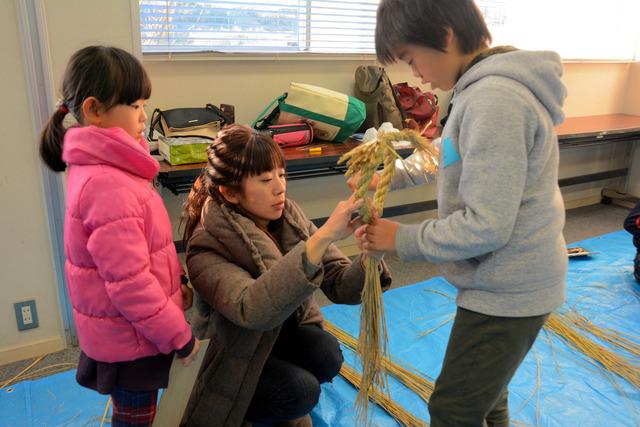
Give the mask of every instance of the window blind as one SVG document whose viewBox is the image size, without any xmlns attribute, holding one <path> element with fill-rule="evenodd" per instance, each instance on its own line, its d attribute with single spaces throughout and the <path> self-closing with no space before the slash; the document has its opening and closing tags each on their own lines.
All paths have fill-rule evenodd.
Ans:
<svg viewBox="0 0 640 427">
<path fill-rule="evenodd" d="M 375 16 L 378 0 L 248 0 L 174 1 L 140 0 L 140 26 L 143 52 L 262 52 L 362 53 L 374 53 L 374 42 Z"/>
</svg>

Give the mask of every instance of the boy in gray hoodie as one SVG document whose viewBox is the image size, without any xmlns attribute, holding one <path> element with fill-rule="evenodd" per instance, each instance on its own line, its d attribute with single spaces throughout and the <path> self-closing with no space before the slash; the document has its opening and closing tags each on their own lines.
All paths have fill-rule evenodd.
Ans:
<svg viewBox="0 0 640 427">
<path fill-rule="evenodd" d="M 428 261 L 441 264 L 444 275 L 458 290 L 456 315 L 441 371 L 429 404 L 431 426 L 508 426 L 508 384 L 533 343 L 548 314 L 564 302 L 567 261 L 565 242 L 563 237 L 564 207 L 558 184 L 558 144 L 554 126 L 563 121 L 562 106 L 566 91 L 561 81 L 562 67 L 559 56 L 552 52 L 530 52 L 508 47 L 489 48 L 491 36 L 480 12 L 472 0 L 381 0 L 378 10 L 376 33 L 377 58 L 384 64 L 399 61 L 407 63 L 422 81 L 442 90 L 453 89 L 452 106 L 442 133 L 440 166 L 437 178 L 438 192 L 438 218 L 414 225 L 406 225 L 378 218 L 372 224 L 360 227 L 356 233 L 361 249 L 370 253 L 396 251 L 404 261 Z M 420 168 L 401 169 L 393 186 L 398 187 L 424 181 L 413 176 Z"/>
</svg>

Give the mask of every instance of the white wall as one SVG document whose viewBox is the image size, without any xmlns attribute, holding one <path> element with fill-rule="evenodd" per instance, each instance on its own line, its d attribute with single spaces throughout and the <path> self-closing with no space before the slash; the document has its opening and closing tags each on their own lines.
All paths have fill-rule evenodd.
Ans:
<svg viewBox="0 0 640 427">
<path fill-rule="evenodd" d="M 59 89 L 68 59 L 78 49 L 92 44 L 116 46 L 132 52 L 134 51 L 134 36 L 132 32 L 131 17 L 131 0 L 111 0 L 107 1 L 95 0 L 44 0 L 46 12 L 46 21 L 54 81 Z"/>
<path fill-rule="evenodd" d="M 624 112 L 627 78 L 632 64 L 626 63 L 565 63 L 563 80 L 568 89 L 568 94 L 564 108 L 566 116 L 584 116 Z"/>
<path fill-rule="evenodd" d="M 33 130 L 33 120 L 27 94 L 27 84 L 14 1 L 1 1 L 0 6 L 0 39 L 3 45 L 3 69 L 0 90 L 4 100 L 0 106 L 0 115 L 3 119 L 3 140 L 0 161 L 0 199 L 2 203 L 0 214 L 0 270 L 2 274 L 2 297 L 0 301 L 0 364 L 26 357 L 34 353 L 45 353 L 63 348 L 63 335 L 52 261 L 36 140 Z M 12 303 L 35 298 L 40 326 L 35 329 L 18 332 Z"/>
<path fill-rule="evenodd" d="M 53 267 L 38 155 L 31 108 L 28 104 L 26 73 L 14 0 L 0 1 L 0 39 L 3 45 L 3 77 L 0 81 L 0 90 L 5 100 L 0 107 L 3 119 L 4 142 L 0 159 L 0 196 L 2 203 L 0 230 L 0 269 L 3 273 L 4 283 L 0 306 L 0 364 L 57 350 L 64 348 L 64 337 Z M 66 0 L 62 2 L 55 0 L 43 0 L 52 71 L 58 95 L 63 72 L 69 56 L 77 49 L 89 44 L 110 44 L 133 51 L 134 40 L 131 23 L 131 4 L 129 0 L 105 1 Z M 12 302 L 35 298 L 40 324 L 38 328 L 22 332 L 17 331 Z"/>
<path fill-rule="evenodd" d="M 0 363 L 60 348 L 63 336 L 52 267 L 46 217 L 30 107 L 27 102 L 25 74 L 13 0 L 0 1 L 0 34 L 3 45 L 3 76 L 0 85 L 5 101 L 1 107 L 5 136 L 0 164 L 0 195 L 2 202 L 0 229 L 0 268 L 5 279 L 0 305 Z M 285 90 L 290 81 L 308 82 L 346 92 L 352 93 L 354 69 L 361 61 L 235 61 L 145 62 L 154 86 L 150 106 L 168 107 L 202 105 L 207 102 L 236 104 L 239 122 L 250 122 L 270 100 Z M 131 0 L 44 0 L 53 77 L 58 88 L 67 59 L 77 48 L 94 43 L 116 45 L 134 52 L 136 35 L 131 24 Z M 565 64 L 565 81 L 570 93 L 566 106 L 566 115 L 577 116 L 625 112 L 640 114 L 640 67 L 636 64 Z M 347 195 L 340 176 L 329 178 L 290 182 L 291 195 L 301 201 L 311 217 L 326 216 L 337 200 Z M 602 147 L 588 151 L 567 151 L 562 154 L 561 176 L 565 177 L 598 171 L 617 165 L 625 158 L 616 147 Z M 41 326 L 37 329 L 20 333 L 16 330 L 12 302 L 32 298 L 37 300 Z M 569 205 L 591 200 L 595 203 L 603 182 L 567 188 L 564 193 Z M 434 187 L 428 186 L 420 190 L 396 194 L 388 201 L 390 205 L 435 198 Z M 403 66 L 392 66 L 388 70 L 391 80 L 417 83 Z M 169 210 L 177 219 L 181 201 L 164 190 L 163 194 Z M 445 94 L 441 99 L 446 106 Z"/>
</svg>

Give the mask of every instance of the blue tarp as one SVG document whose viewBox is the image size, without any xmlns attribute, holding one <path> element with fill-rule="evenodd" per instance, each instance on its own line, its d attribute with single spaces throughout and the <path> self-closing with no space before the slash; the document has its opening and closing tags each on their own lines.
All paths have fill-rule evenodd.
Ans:
<svg viewBox="0 0 640 427">
<path fill-rule="evenodd" d="M 71 427 L 92 426 L 99 426 L 101 421 L 108 398 L 93 391 L 79 386 L 75 380 L 75 369 L 36 380 L 22 382 L 4 389 L 0 391 L 0 425 L 10 427 L 45 426 L 67 426 Z"/>
<path fill-rule="evenodd" d="M 552 334 L 543 331 L 511 382 L 509 402 L 512 420 L 520 425 L 561 426 L 640 426 L 640 392 L 621 378 L 605 374 L 588 360 Z M 572 309 L 587 317 L 596 325 L 615 329 L 633 336 L 640 342 L 640 287 L 633 278 L 632 269 L 635 250 L 627 233 L 620 231 L 572 244 L 599 253 L 588 257 L 570 259 L 567 283 L 567 300 L 562 309 Z M 387 292 L 384 296 L 390 352 L 394 358 L 422 371 L 433 381 L 439 373 L 455 311 L 455 288 L 442 278 L 437 278 Z M 320 403 L 313 412 L 314 426 L 352 426 L 356 390 L 341 377 L 324 386 Z M 359 326 L 359 307 L 345 306 L 330 306 L 323 309 L 325 317 L 356 337 Z M 411 412 L 428 422 L 429 418 L 426 404 L 394 380 L 390 378 L 392 398 Z M 397 423 L 377 407 L 373 419 L 374 425 L 396 427 Z M 344 349 L 346 363 L 357 366 L 352 353 Z M 631 358 L 640 367 L 640 360 Z"/>
<path fill-rule="evenodd" d="M 510 386 L 510 404 L 512 419 L 520 425 L 563 426 L 640 426 L 640 392 L 622 379 L 605 375 L 585 358 L 557 338 L 543 331 L 529 354 L 516 374 Z M 632 262 L 635 251 L 629 235 L 622 231 L 586 240 L 574 244 L 599 253 L 588 258 L 572 259 L 569 266 L 567 302 L 563 308 L 571 308 L 588 317 L 596 325 L 612 328 L 636 337 L 640 336 L 640 287 L 632 277 Z M 455 309 L 455 289 L 442 278 L 433 279 L 387 292 L 384 296 L 390 351 L 394 358 L 423 372 L 433 381 L 439 373 Z M 98 426 L 108 398 L 76 385 L 74 378 L 75 370 L 33 381 L 26 381 L 0 391 L 0 426 Z M 330 384 L 323 385 L 320 402 L 313 412 L 314 426 L 353 426 L 356 390 L 339 376 Z M 326 318 L 355 336 L 358 330 L 359 306 L 330 306 L 323 309 Z M 390 379 L 392 398 L 420 418 L 429 421 L 426 404 L 394 380 Z M 374 404 L 373 422 L 379 427 L 396 426 L 396 422 Z M 357 366 L 352 353 L 344 349 L 346 363 Z"/>
</svg>

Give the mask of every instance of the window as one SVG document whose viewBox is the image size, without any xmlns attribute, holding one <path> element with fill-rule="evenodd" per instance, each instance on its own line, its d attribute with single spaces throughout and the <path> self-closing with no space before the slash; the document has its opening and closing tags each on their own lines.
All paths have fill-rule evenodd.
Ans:
<svg viewBox="0 0 640 427">
<path fill-rule="evenodd" d="M 374 40 L 375 17 L 378 0 L 209 0 L 193 1 L 139 0 L 142 47 L 144 53 L 211 52 L 256 53 L 292 53 L 375 54 Z M 640 26 L 636 22 L 640 13 L 640 1 L 636 0 L 522 0 L 476 0 L 494 37 L 494 45 L 509 44 L 523 49 L 556 50 L 564 59 L 633 60 L 639 48 Z"/>
<path fill-rule="evenodd" d="M 271 52 L 356 53 L 374 53 L 374 42 L 375 16 L 378 0 L 236 0 L 178 1 L 140 0 L 140 15 L 142 47 L 144 53 L 159 52 L 201 52 L 206 51 L 267 53 Z"/>
<path fill-rule="evenodd" d="M 640 26 L 637 22 L 640 10 L 640 2 L 636 0 L 534 0 L 477 0 L 478 5 L 484 12 L 494 40 L 494 45 L 509 44 L 524 49 L 557 51 L 564 59 L 609 60 L 633 60 L 640 37 Z"/>
</svg>

